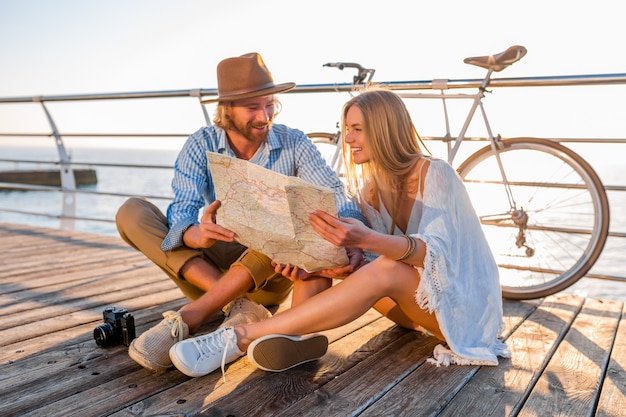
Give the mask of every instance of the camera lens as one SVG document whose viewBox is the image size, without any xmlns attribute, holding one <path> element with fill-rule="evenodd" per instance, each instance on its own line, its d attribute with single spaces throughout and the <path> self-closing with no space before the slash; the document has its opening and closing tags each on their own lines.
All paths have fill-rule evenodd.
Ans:
<svg viewBox="0 0 626 417">
<path fill-rule="evenodd" d="M 96 341 L 97 345 L 104 347 L 113 345 L 115 343 L 115 339 L 114 328 L 109 323 L 105 323 L 96 327 L 93 332 L 95 341 Z"/>
</svg>

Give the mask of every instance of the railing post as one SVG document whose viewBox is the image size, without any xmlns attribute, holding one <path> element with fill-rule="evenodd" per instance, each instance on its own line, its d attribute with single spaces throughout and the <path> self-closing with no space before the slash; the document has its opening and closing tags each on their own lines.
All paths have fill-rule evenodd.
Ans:
<svg viewBox="0 0 626 417">
<path fill-rule="evenodd" d="M 75 178 L 71 162 L 71 158 L 66 151 L 61 135 L 60 135 L 52 117 L 41 98 L 35 98 L 32 100 L 40 102 L 50 125 L 57 149 L 59 157 L 61 186 L 63 190 L 62 193 L 62 205 L 61 228 L 72 230 L 74 229 L 74 219 L 76 216 L 76 185 Z"/>
<path fill-rule="evenodd" d="M 202 93 L 200 89 L 196 89 L 194 90 L 190 90 L 188 94 L 192 97 L 197 97 L 199 100 L 200 104 L 206 124 L 207 126 L 211 126 L 212 122 L 210 117 L 207 111 L 205 106 L 202 102 Z"/>
</svg>

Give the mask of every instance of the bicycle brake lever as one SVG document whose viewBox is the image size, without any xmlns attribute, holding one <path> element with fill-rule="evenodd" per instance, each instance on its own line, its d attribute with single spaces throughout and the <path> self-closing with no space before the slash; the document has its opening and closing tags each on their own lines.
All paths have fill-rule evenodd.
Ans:
<svg viewBox="0 0 626 417">
<path fill-rule="evenodd" d="M 324 66 L 322 67 L 335 67 L 341 70 L 345 69 L 344 68 L 344 64 L 342 63 L 327 63 L 322 65 Z"/>
</svg>

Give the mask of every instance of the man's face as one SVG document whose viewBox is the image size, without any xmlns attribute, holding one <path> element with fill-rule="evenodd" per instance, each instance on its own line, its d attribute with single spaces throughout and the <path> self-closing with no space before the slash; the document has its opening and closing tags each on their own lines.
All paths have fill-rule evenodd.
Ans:
<svg viewBox="0 0 626 417">
<path fill-rule="evenodd" d="M 231 129 L 236 131 L 250 141 L 259 142 L 265 141 L 271 127 L 275 112 L 275 104 L 273 95 L 262 97 L 239 100 L 232 102 L 229 113 L 233 126 Z"/>
</svg>

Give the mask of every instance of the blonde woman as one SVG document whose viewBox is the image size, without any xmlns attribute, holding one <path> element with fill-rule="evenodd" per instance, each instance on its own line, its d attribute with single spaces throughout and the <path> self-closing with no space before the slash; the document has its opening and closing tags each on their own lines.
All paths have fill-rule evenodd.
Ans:
<svg viewBox="0 0 626 417">
<path fill-rule="evenodd" d="M 249 360 L 259 368 L 269 371 L 282 371 L 305 362 L 317 359 L 326 353 L 328 340 L 317 332 L 339 327 L 357 318 L 373 307 L 398 325 L 411 330 L 427 332 L 443 342 L 435 348 L 433 362 L 439 364 L 467 364 L 498 365 L 498 356 L 509 357 L 508 348 L 497 338 L 502 322 L 502 304 L 497 267 L 463 184 L 452 167 L 446 162 L 425 155 L 420 148 L 418 135 L 403 101 L 393 92 L 372 88 L 352 98 L 344 106 L 342 116 L 344 154 L 349 184 L 371 226 L 354 219 L 339 219 L 323 212 L 313 212 L 310 216 L 311 224 L 322 237 L 336 245 L 363 249 L 367 262 L 337 284 L 282 313 L 261 322 L 229 327 L 175 344 L 170 351 L 171 360 L 179 370 L 190 376 L 205 375 L 247 353 Z M 293 280 L 306 279 L 307 275 L 291 265 L 275 265 L 276 271 Z"/>
</svg>

